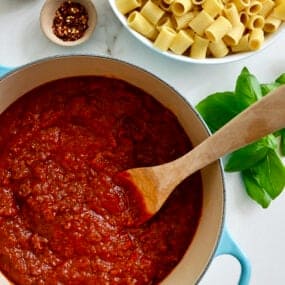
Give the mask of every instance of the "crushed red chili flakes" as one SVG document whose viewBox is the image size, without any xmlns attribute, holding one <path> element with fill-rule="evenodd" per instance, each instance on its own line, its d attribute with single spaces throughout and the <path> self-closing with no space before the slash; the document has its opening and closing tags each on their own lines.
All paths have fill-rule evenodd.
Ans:
<svg viewBox="0 0 285 285">
<path fill-rule="evenodd" d="M 88 21 L 89 17 L 86 8 L 81 4 L 77 2 L 65 1 L 60 6 L 57 10 L 53 22 L 53 28 L 52 26 L 53 31 L 56 36 L 64 41 L 74 41 L 80 39 L 84 34 L 88 27 Z"/>
</svg>

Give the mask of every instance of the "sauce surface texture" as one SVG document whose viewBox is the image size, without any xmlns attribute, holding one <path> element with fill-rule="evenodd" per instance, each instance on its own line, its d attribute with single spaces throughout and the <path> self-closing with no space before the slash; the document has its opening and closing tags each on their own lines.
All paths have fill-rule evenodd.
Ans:
<svg viewBox="0 0 285 285">
<path fill-rule="evenodd" d="M 41 86 L 24 95 L 0 115 L 0 269 L 14 284 L 35 285 L 56 285 L 67 284 L 74 285 L 157 284 L 168 275 L 181 259 L 193 238 L 201 215 L 202 195 L 200 173 L 195 174 L 181 184 L 174 192 L 158 214 L 144 225 L 137 227 L 127 227 L 132 218 L 127 190 L 118 185 L 115 178 L 118 172 L 129 168 L 159 164 L 175 159 L 191 149 L 191 143 L 173 114 L 150 96 L 123 81 L 101 77 L 78 77 L 58 80 Z"/>
</svg>

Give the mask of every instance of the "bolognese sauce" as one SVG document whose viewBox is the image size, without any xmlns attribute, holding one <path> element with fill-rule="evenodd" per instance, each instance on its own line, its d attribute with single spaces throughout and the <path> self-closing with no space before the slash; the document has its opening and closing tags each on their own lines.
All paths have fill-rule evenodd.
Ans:
<svg viewBox="0 0 285 285">
<path fill-rule="evenodd" d="M 112 78 L 88 76 L 61 79 L 47 83 L 27 93 L 11 105 L 0 117 L 0 271 L 13 283 L 23 285 L 59 285 L 64 284 L 77 285 L 137 284 L 157 284 L 166 277 L 182 258 L 195 233 L 201 212 L 202 198 L 202 189 L 200 173 L 196 173 L 179 185 L 156 216 L 141 226 L 131 226 L 131 213 L 127 190 L 116 183 L 116 173 L 134 167 L 155 165 L 170 161 L 182 155 L 191 149 L 191 143 L 174 115 L 151 96 L 139 89 L 123 81 Z"/>
</svg>

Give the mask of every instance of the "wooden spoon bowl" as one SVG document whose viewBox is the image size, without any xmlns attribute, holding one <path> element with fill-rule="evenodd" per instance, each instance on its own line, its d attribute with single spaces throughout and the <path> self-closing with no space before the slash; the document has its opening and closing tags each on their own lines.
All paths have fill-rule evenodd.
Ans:
<svg viewBox="0 0 285 285">
<path fill-rule="evenodd" d="M 190 175 L 225 155 L 229 153 L 253 142 L 267 135 L 285 127 L 285 85 L 278 88 L 242 112 L 211 136 L 185 155 L 171 162 L 156 166 L 131 169 L 121 173 L 119 175 L 123 182 L 130 191 L 132 196 L 136 198 L 134 207 L 140 210 L 136 212 L 135 223 L 141 224 L 158 212 L 161 207 L 178 184 Z"/>
</svg>

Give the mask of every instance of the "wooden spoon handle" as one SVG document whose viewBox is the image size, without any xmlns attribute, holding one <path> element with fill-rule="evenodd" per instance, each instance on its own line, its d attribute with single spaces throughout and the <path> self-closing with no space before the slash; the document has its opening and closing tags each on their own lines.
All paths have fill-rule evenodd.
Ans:
<svg viewBox="0 0 285 285">
<path fill-rule="evenodd" d="M 285 86 L 282 86 L 272 92 L 251 106 L 235 117 L 224 126 L 188 153 L 175 161 L 164 165 L 166 167 L 163 171 L 168 171 L 170 170 L 175 172 L 171 177 L 176 177 L 176 182 L 173 181 L 169 184 L 177 184 L 196 171 L 208 165 L 212 162 L 231 152 L 255 141 L 273 132 L 285 127 Z"/>
</svg>

